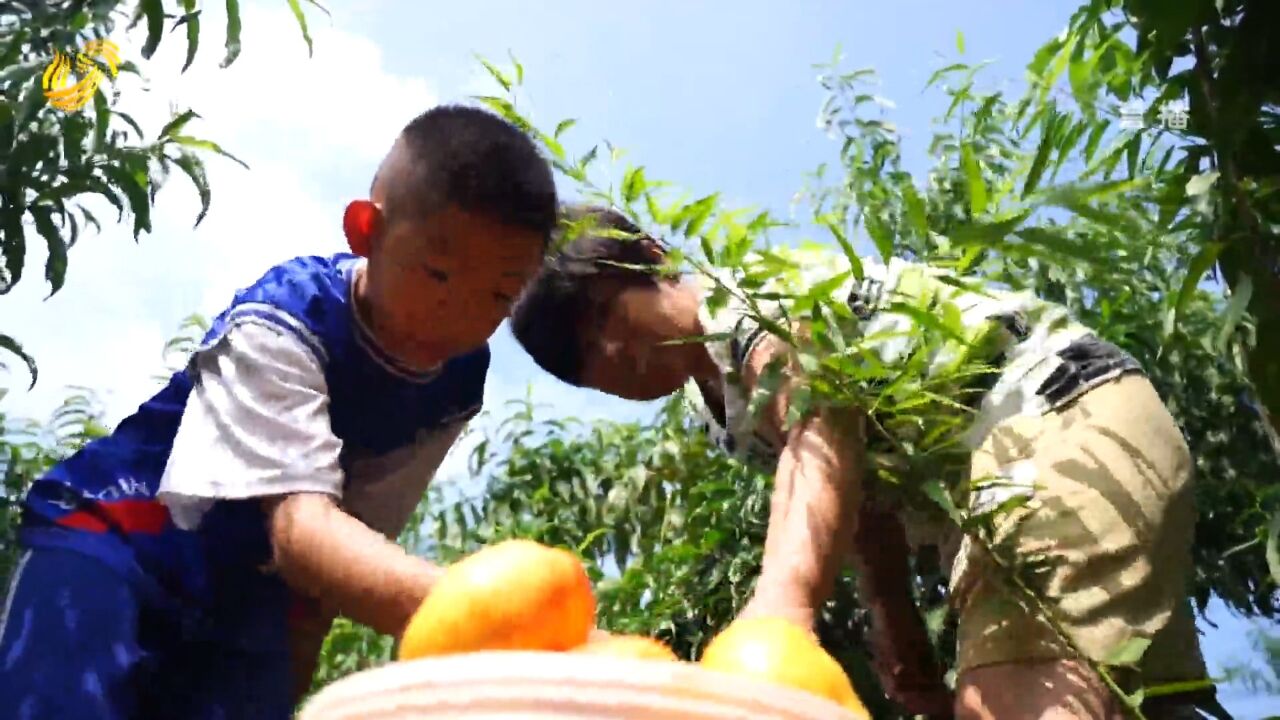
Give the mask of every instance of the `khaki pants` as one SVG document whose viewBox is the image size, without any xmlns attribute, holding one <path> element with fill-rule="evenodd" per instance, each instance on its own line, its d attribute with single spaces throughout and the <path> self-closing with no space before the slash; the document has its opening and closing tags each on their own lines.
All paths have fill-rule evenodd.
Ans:
<svg viewBox="0 0 1280 720">
<path fill-rule="evenodd" d="M 999 424 L 972 457 L 971 478 L 999 477 L 1002 483 L 971 494 L 970 509 L 997 505 L 1020 493 L 1030 498 L 1028 505 L 996 516 L 993 539 L 999 556 L 1022 562 L 1040 556 L 1048 565 L 1029 584 L 1054 609 L 1055 618 L 1077 646 L 1094 661 L 1103 661 L 1135 637 L 1152 641 L 1140 664 L 1143 685 L 1206 677 L 1187 594 L 1195 516 L 1190 453 L 1177 426 L 1146 377 L 1130 373 L 1097 387 L 1059 410 L 1040 417 L 1016 417 Z M 959 612 L 958 666 L 961 671 L 991 664 L 1074 657 L 1054 631 L 1008 587 L 983 546 L 966 537 L 960 547 L 952 574 L 952 595 Z"/>
</svg>

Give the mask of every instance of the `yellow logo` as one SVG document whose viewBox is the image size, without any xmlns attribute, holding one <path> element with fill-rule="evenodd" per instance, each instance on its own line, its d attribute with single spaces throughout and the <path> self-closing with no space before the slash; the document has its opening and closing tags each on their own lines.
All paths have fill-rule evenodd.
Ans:
<svg viewBox="0 0 1280 720">
<path fill-rule="evenodd" d="M 95 40 L 89 41 L 73 60 L 69 55 L 55 50 L 55 57 L 45 70 L 42 79 L 44 94 L 50 105 L 67 112 L 77 111 L 91 101 L 105 76 L 95 58 L 108 68 L 112 79 L 116 76 L 120 60 L 118 46 L 109 40 Z"/>
</svg>

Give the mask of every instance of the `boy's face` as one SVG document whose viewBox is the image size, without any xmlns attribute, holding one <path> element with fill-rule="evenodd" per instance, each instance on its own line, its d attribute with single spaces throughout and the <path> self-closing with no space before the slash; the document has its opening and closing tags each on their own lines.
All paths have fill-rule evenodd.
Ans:
<svg viewBox="0 0 1280 720">
<path fill-rule="evenodd" d="M 429 367 L 451 356 L 479 347 L 491 336 L 509 312 L 511 304 L 541 266 L 544 250 L 543 238 L 536 231 L 508 225 L 452 207 L 423 218 L 388 218 L 383 232 L 370 249 L 367 292 L 374 308 L 376 333 L 386 350 L 413 367 Z"/>
</svg>

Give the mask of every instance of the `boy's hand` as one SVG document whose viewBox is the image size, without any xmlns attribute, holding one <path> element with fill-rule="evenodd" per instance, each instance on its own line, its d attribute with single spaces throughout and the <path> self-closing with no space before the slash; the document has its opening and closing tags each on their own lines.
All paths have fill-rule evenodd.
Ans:
<svg viewBox="0 0 1280 720">
<path fill-rule="evenodd" d="M 413 556 L 339 507 L 332 496 L 314 493 L 301 493 L 264 499 L 264 505 L 277 568 L 287 583 L 301 594 L 324 599 L 326 605 L 340 609 L 343 614 L 382 633 L 398 636 L 440 576 L 442 569 L 420 558 Z"/>
</svg>

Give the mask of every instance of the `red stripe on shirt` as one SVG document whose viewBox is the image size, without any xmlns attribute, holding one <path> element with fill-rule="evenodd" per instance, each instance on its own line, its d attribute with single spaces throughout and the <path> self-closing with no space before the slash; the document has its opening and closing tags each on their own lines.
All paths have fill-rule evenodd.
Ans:
<svg viewBox="0 0 1280 720">
<path fill-rule="evenodd" d="M 77 511 L 64 516 L 56 521 L 63 526 L 93 532 L 106 532 L 113 528 L 129 533 L 158 534 L 163 531 L 169 521 L 169 513 L 164 505 L 153 500 L 138 500 L 130 499 L 98 504 L 91 510 Z"/>
</svg>

